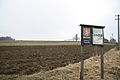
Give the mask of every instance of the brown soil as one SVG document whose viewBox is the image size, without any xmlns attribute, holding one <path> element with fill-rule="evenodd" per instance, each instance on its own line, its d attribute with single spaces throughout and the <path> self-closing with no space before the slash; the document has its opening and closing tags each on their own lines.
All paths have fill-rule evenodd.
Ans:
<svg viewBox="0 0 120 80">
<path fill-rule="evenodd" d="M 47 71 L 55 69 L 55 68 L 65 66 L 69 64 L 80 62 L 81 58 L 80 51 L 80 46 L 78 45 L 52 45 L 50 46 L 0 46 L 0 74 L 34 74 L 32 73 Z M 95 51 L 93 51 L 97 48 L 90 46 L 85 46 L 84 51 L 84 59 L 86 59 L 94 55 L 95 55 Z M 104 52 L 106 52 L 112 48 L 116 46 L 114 45 L 107 45 L 105 46 L 104 47 Z M 100 47 L 98 47 L 98 54 L 100 54 Z"/>
<path fill-rule="evenodd" d="M 84 60 L 84 80 L 120 80 L 120 51 L 116 51 L 115 48 L 113 50 L 112 48 L 109 52 L 105 53 L 104 58 L 104 79 L 101 79 L 100 74 L 100 56 L 91 57 L 91 58 Z M 48 71 L 44 72 L 41 72 L 30 75 L 24 75 L 16 77 L 16 79 L 14 80 L 81 80 L 79 79 L 80 77 L 80 63 L 73 63 L 75 64 L 70 64 L 64 67 L 60 67 L 53 70 Z M 11 78 L 14 79 L 14 78 L 15 77 Z"/>
</svg>

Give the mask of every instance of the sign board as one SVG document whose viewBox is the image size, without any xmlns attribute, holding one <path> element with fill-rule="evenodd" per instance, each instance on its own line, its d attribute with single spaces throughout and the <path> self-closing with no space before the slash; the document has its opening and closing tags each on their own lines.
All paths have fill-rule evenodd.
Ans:
<svg viewBox="0 0 120 80">
<path fill-rule="evenodd" d="M 100 26 L 90 25 L 80 24 L 81 28 L 81 44 L 84 45 L 90 45 L 88 44 L 97 45 L 103 45 L 104 37 L 103 30 L 104 26 Z"/>
<path fill-rule="evenodd" d="M 102 48 L 101 52 L 102 50 L 101 55 L 101 79 L 104 79 L 104 59 L 103 52 L 103 48 L 102 44 L 103 46 L 104 37 L 103 30 L 104 26 L 100 26 L 90 25 L 80 24 L 81 28 L 81 67 L 80 76 L 80 80 L 84 80 L 84 61 L 83 56 L 84 52 L 83 54 L 84 48 L 83 50 L 84 46 L 84 45 L 89 44 L 87 45 L 91 44 L 97 46 L 99 46 L 99 44 Z"/>
<path fill-rule="evenodd" d="M 85 27 L 83 27 L 83 31 L 82 35 L 83 39 L 83 44 L 91 44 L 91 28 Z"/>
<path fill-rule="evenodd" d="M 103 29 L 99 28 L 92 28 L 93 32 L 92 41 L 94 46 L 95 45 L 103 45 L 103 40 L 104 39 L 103 35 L 104 37 L 103 33 Z"/>
</svg>

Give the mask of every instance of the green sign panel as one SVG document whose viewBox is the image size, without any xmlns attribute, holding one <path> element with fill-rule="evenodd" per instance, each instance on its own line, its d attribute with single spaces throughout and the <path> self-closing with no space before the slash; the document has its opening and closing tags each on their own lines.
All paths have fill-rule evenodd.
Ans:
<svg viewBox="0 0 120 80">
<path fill-rule="evenodd" d="M 91 28 L 89 27 L 82 27 L 82 43 L 85 44 L 91 44 Z"/>
<path fill-rule="evenodd" d="M 83 28 L 83 38 L 86 39 L 90 39 L 91 38 L 90 35 L 91 31 L 90 33 L 90 28 Z"/>
</svg>

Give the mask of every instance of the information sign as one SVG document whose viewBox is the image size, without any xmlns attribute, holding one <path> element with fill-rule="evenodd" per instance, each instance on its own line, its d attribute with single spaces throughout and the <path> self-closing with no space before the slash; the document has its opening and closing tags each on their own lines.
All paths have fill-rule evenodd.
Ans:
<svg viewBox="0 0 120 80">
<path fill-rule="evenodd" d="M 104 39 L 104 37 L 103 30 L 104 26 L 100 26 L 90 25 L 80 24 L 81 28 L 81 44 L 86 45 L 91 45 L 89 44 L 96 45 L 101 45 L 99 46 L 103 45 L 104 41 L 103 43 Z"/>
<path fill-rule="evenodd" d="M 93 29 L 93 34 L 92 39 L 93 45 L 103 45 L 103 40 L 104 39 L 103 35 L 104 37 L 103 33 L 103 29 L 101 28 L 93 28 L 92 31 Z"/>
<path fill-rule="evenodd" d="M 104 79 L 104 58 L 103 53 L 104 55 L 103 50 L 103 45 L 104 47 L 103 42 L 104 44 L 103 40 L 104 42 L 104 36 L 103 32 L 104 26 L 98 26 L 92 25 L 80 24 L 81 28 L 81 55 L 80 53 L 81 57 L 81 65 L 80 76 L 80 80 L 84 80 L 84 55 L 83 57 L 84 53 L 84 45 L 88 44 L 91 45 L 97 46 L 101 46 L 102 50 L 101 49 L 102 53 L 101 51 L 101 58 L 100 56 L 101 60 L 101 79 Z"/>
</svg>

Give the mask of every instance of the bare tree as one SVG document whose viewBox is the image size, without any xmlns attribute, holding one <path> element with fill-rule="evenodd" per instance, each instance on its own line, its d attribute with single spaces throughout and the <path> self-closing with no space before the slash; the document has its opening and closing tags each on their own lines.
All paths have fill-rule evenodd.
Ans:
<svg viewBox="0 0 120 80">
<path fill-rule="evenodd" d="M 73 42 L 74 40 L 77 41 L 81 38 L 78 37 L 78 34 L 76 34 L 73 38 Z"/>
</svg>

